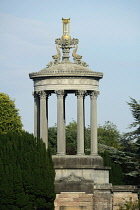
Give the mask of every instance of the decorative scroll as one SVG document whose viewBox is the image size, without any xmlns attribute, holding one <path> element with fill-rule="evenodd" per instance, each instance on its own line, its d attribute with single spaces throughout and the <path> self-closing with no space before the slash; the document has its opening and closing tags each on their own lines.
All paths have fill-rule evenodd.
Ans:
<svg viewBox="0 0 140 210">
<path fill-rule="evenodd" d="M 61 55 L 61 53 L 59 49 L 59 45 L 56 45 L 57 54 L 52 56 L 53 59 L 56 60 L 60 59 Z"/>
<path fill-rule="evenodd" d="M 60 63 L 61 53 L 59 49 L 61 47 L 58 45 L 56 45 L 57 54 L 52 56 L 53 60 L 47 64 L 47 67 L 50 67 L 54 65 L 58 65 Z"/>
<path fill-rule="evenodd" d="M 82 58 L 82 56 L 77 54 L 76 54 L 78 47 L 78 45 L 75 45 L 75 49 L 73 51 L 72 55 L 74 58 L 73 59 L 75 64 L 76 64 L 87 67 L 89 65 L 87 63 L 81 60 Z"/>
</svg>

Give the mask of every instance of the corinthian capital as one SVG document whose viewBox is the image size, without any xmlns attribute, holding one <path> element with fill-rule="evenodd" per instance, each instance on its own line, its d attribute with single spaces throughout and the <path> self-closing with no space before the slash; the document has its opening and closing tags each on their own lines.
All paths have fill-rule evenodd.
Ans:
<svg viewBox="0 0 140 210">
<path fill-rule="evenodd" d="M 88 91 L 82 90 L 77 90 L 75 95 L 79 98 L 80 96 L 80 98 L 85 96 L 87 92 Z"/>
<path fill-rule="evenodd" d="M 43 89 L 42 91 L 38 91 L 38 94 L 40 98 L 46 98 L 47 95 L 45 91 Z"/>
<path fill-rule="evenodd" d="M 65 91 L 63 90 L 55 90 L 55 94 L 56 93 L 58 98 L 64 97 L 65 93 Z"/>
<path fill-rule="evenodd" d="M 34 91 L 33 93 L 32 91 L 32 94 L 35 99 L 39 97 L 37 96 L 39 96 L 38 91 Z"/>
<path fill-rule="evenodd" d="M 90 94 L 90 98 L 93 99 L 93 98 L 97 98 L 99 94 L 99 91 L 92 91 Z"/>
</svg>

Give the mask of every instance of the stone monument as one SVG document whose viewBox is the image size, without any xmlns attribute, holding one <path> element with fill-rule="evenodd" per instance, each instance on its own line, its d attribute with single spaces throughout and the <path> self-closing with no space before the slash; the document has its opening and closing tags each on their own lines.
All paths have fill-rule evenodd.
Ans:
<svg viewBox="0 0 140 210">
<path fill-rule="evenodd" d="M 77 54 L 78 44 L 79 40 L 70 37 L 70 19 L 63 19 L 62 17 L 63 31 L 62 37 L 55 40 L 57 54 L 52 56 L 52 61 L 47 64 L 47 67 L 38 72 L 30 73 L 29 76 L 34 82 L 34 135 L 43 139 L 46 145 L 46 149 L 48 146 L 48 101 L 52 94 L 56 94 L 57 98 L 57 154 L 53 158 L 56 174 L 55 181 L 55 185 L 57 196 L 55 203 L 55 210 L 84 209 L 90 210 L 93 209 L 112 209 L 112 201 L 111 188 L 112 186 L 109 182 L 109 168 L 103 166 L 103 158 L 98 155 L 97 134 L 97 97 L 99 93 L 99 80 L 103 77 L 102 73 L 93 71 L 88 68 L 88 64 L 82 60 L 82 56 Z M 67 94 L 74 94 L 77 98 L 77 155 L 66 155 L 65 119 L 65 102 Z M 84 126 L 85 122 L 84 111 L 84 103 L 85 97 L 90 97 L 90 118 L 91 138 L 90 155 L 85 155 L 84 144 Z M 70 56 L 69 54 L 71 49 L 73 49 L 72 55 L 74 62 L 69 61 Z M 62 59 L 61 56 L 61 50 L 62 52 Z"/>
</svg>

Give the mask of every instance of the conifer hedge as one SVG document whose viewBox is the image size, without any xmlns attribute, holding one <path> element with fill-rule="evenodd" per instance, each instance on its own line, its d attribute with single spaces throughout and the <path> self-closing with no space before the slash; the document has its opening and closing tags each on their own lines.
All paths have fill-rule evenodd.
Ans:
<svg viewBox="0 0 140 210">
<path fill-rule="evenodd" d="M 21 209 L 24 210 L 37 209 L 46 210 L 44 209 L 50 210 L 54 210 L 54 201 L 55 197 L 54 186 L 55 171 L 54 170 L 50 152 L 49 150 L 46 151 L 45 145 L 42 140 L 34 138 L 34 136 L 28 133 L 24 132 L 21 134 L 0 134 L 0 210 L 17 210 Z"/>
</svg>

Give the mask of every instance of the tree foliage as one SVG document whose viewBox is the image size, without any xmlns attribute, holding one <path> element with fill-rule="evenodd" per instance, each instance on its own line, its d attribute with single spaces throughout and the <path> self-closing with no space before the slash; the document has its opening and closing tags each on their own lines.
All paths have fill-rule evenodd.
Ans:
<svg viewBox="0 0 140 210">
<path fill-rule="evenodd" d="M 66 126 L 66 150 L 68 155 L 75 155 L 77 150 L 77 125 L 76 121 L 73 120 L 73 121 L 69 123 L 70 124 Z"/>
<path fill-rule="evenodd" d="M 123 185 L 124 183 L 124 176 L 122 172 L 122 168 L 121 168 L 120 164 L 114 162 L 111 158 L 108 152 L 105 149 L 105 152 L 101 154 L 104 160 L 104 164 L 105 166 L 109 166 L 110 167 L 109 178 L 110 183 L 112 183 L 114 185 Z"/>
<path fill-rule="evenodd" d="M 50 151 L 46 151 L 45 144 L 39 139 L 35 139 L 32 134 L 24 133 L 16 135 L 14 134 L 5 134 L 7 135 L 0 134 L 0 195 L 0 209 L 5 210 L 9 209 L 13 210 L 24 209 L 22 210 L 39 209 L 44 209 L 50 210 L 54 209 L 54 201 L 55 197 L 54 186 L 54 180 L 55 174 L 53 166 L 53 163 L 51 158 Z"/>
<path fill-rule="evenodd" d="M 135 100 L 136 99 L 130 98 L 131 102 L 128 102 L 128 104 L 130 107 L 131 112 L 134 119 L 134 123 L 133 121 L 130 125 L 130 128 L 136 128 L 135 130 L 129 133 L 128 132 L 129 136 L 134 137 L 132 138 L 136 140 L 137 137 L 139 140 L 140 136 L 140 103 Z"/>
<path fill-rule="evenodd" d="M 125 175 L 125 178 L 126 184 L 133 184 L 138 185 L 136 184 L 140 183 L 140 103 L 135 100 L 136 99 L 130 98 L 130 102 L 128 102 L 132 115 L 134 119 L 134 122 L 131 123 L 129 128 L 133 128 L 134 130 L 124 134 L 120 142 L 121 142 L 121 147 L 120 152 L 121 152 L 118 160 L 123 167 L 123 171 Z"/>
<path fill-rule="evenodd" d="M 57 127 L 55 126 L 53 127 L 49 127 L 48 130 L 48 138 L 49 146 L 51 150 L 51 153 L 54 155 L 56 155 L 57 149 Z"/>
<path fill-rule="evenodd" d="M 106 121 L 104 125 L 102 126 L 99 125 L 98 130 L 98 141 L 99 143 L 107 145 L 115 148 L 119 148 L 120 134 L 118 130 L 117 131 L 117 126 L 109 121 Z"/>
<path fill-rule="evenodd" d="M 134 201 L 132 200 L 132 196 L 129 200 L 122 199 L 125 200 L 121 203 L 118 203 L 116 206 L 120 207 L 117 209 L 119 210 L 139 210 L 140 208 L 140 200 Z"/>
<path fill-rule="evenodd" d="M 18 112 L 19 110 L 15 107 L 15 103 L 13 99 L 12 101 L 8 95 L 4 93 L 0 93 L 0 133 L 7 134 L 5 133 L 12 132 L 21 132 L 22 128 L 21 117 L 20 117 Z"/>
</svg>

